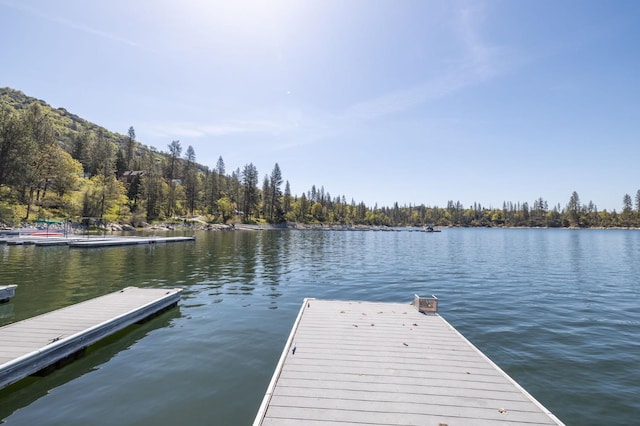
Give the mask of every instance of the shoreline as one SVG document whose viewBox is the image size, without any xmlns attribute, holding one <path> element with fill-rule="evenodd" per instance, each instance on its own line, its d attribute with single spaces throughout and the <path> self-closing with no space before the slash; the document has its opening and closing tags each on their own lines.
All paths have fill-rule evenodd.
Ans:
<svg viewBox="0 0 640 426">
<path fill-rule="evenodd" d="M 399 226 L 395 227 L 367 225 L 321 224 L 288 223 L 278 224 L 246 224 L 242 223 L 224 224 L 211 224 L 201 221 L 190 221 L 183 223 L 170 223 L 146 224 L 142 227 L 134 227 L 130 225 L 115 224 L 109 224 L 104 228 L 94 231 L 98 233 L 105 232 L 109 233 L 116 232 L 137 232 L 160 231 L 168 232 L 182 230 L 213 231 L 235 231 L 239 230 L 250 231 L 273 230 L 298 230 L 321 231 L 350 231 L 397 232 L 401 231 L 430 233 L 421 226 Z M 80 235 L 85 234 L 76 227 L 52 226 L 48 228 L 38 228 L 29 224 L 16 227 L 0 226 L 0 235 L 28 235 L 34 233 L 50 232 L 52 236 L 61 232 L 66 232 L 70 235 Z M 640 227 L 534 227 L 498 226 L 494 227 L 480 226 L 475 227 L 449 226 L 438 226 L 438 230 L 453 229 L 549 229 L 578 230 L 640 230 Z"/>
</svg>

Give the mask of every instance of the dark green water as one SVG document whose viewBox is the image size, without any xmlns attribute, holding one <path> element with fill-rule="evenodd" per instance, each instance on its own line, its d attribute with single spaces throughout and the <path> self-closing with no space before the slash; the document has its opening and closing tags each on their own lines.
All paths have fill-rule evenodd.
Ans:
<svg viewBox="0 0 640 426">
<path fill-rule="evenodd" d="M 400 302 L 410 301 L 414 293 L 439 295 L 441 314 L 565 423 L 578 425 L 631 424 L 640 416 L 640 232 L 612 230 L 524 230 L 446 229 L 442 233 L 398 232 L 277 231 L 198 232 L 194 243 L 75 250 L 64 247 L 0 246 L 0 284 L 18 283 L 17 295 L 10 304 L 0 305 L 0 326 L 132 285 L 142 287 L 181 287 L 185 289 L 179 307 L 93 347 L 83 358 L 45 377 L 29 378 L 0 392 L 0 418 L 8 425 L 174 425 L 244 425 L 252 422 L 297 313 L 304 297 Z"/>
</svg>

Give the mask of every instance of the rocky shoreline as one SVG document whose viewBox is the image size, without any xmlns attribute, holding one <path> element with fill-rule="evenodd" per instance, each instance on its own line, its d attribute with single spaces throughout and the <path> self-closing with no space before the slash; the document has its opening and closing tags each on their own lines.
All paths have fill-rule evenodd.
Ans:
<svg viewBox="0 0 640 426">
<path fill-rule="evenodd" d="M 225 224 L 213 224 L 198 220 L 186 220 L 182 222 L 168 222 L 156 224 L 143 223 L 140 227 L 124 224 L 110 223 L 101 228 L 93 228 L 99 232 L 126 232 L 163 231 L 167 232 L 184 230 L 203 231 L 225 231 L 246 230 L 250 231 L 267 230 L 297 230 L 340 231 L 377 231 L 390 232 L 403 230 L 419 232 L 424 231 L 422 227 L 409 226 L 403 227 L 394 227 L 359 225 L 325 224 L 305 224 L 296 222 L 279 224 L 245 224 L 241 223 Z M 72 234 L 79 234 L 84 233 L 86 229 L 76 224 L 67 224 L 51 225 L 47 228 L 37 227 L 31 223 L 26 223 L 19 226 L 13 227 L 0 223 L 0 233 L 8 233 L 25 234 L 31 232 L 41 232 L 45 230 L 52 232 L 66 232 Z M 586 228 L 570 227 L 557 229 L 577 230 L 586 229 L 611 230 L 640 230 L 640 228 L 626 227 L 596 227 Z M 552 229 L 550 228 L 506 227 L 501 227 L 497 229 Z M 438 227 L 442 229 L 449 227 Z"/>
</svg>

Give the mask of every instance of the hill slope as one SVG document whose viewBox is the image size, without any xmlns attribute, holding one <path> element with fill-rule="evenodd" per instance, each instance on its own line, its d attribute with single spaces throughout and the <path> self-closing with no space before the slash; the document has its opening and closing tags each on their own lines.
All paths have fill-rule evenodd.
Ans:
<svg viewBox="0 0 640 426">
<path fill-rule="evenodd" d="M 120 146 L 122 142 L 126 137 L 120 134 L 112 132 L 98 125 L 69 112 L 63 108 L 54 108 L 42 100 L 28 96 L 21 91 L 6 87 L 0 89 L 0 110 L 18 111 L 26 109 L 34 102 L 38 103 L 48 117 L 56 133 L 56 136 L 61 145 L 65 150 L 70 151 L 71 147 L 76 136 L 81 132 L 86 130 L 95 132 L 102 130 L 104 137 Z"/>
</svg>

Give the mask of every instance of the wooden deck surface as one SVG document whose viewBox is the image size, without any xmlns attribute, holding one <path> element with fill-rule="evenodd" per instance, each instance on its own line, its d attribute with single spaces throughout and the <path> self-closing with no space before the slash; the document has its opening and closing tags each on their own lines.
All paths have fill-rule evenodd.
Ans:
<svg viewBox="0 0 640 426">
<path fill-rule="evenodd" d="M 181 289 L 160 289 L 128 287 L 122 290 L 8 325 L 0 327 L 0 389 L 63 359 L 107 336 L 177 303 L 180 297 Z"/>
<path fill-rule="evenodd" d="M 69 246 L 73 248 L 94 248 L 131 245 L 148 244 L 156 244 L 176 242 L 180 242 L 195 241 L 195 237 L 159 237 L 154 236 L 150 237 L 113 237 L 105 238 L 76 240 L 69 243 Z"/>
<path fill-rule="evenodd" d="M 325 425 L 329 424 L 352 425 L 516 425 L 550 425 L 562 423 L 438 315 L 424 315 L 408 304 L 329 301 L 310 299 L 305 301 L 253 425 Z"/>
<path fill-rule="evenodd" d="M 19 245 L 54 246 L 61 246 L 66 245 L 73 248 L 94 248 L 133 245 L 148 244 L 157 244 L 166 243 L 195 241 L 195 237 L 180 236 L 176 237 L 150 236 L 151 237 L 128 236 L 93 237 L 71 236 L 67 237 L 59 236 L 35 236 L 28 235 L 24 236 L 20 236 L 0 237 L 0 244 L 5 244 L 14 246 Z"/>
</svg>

